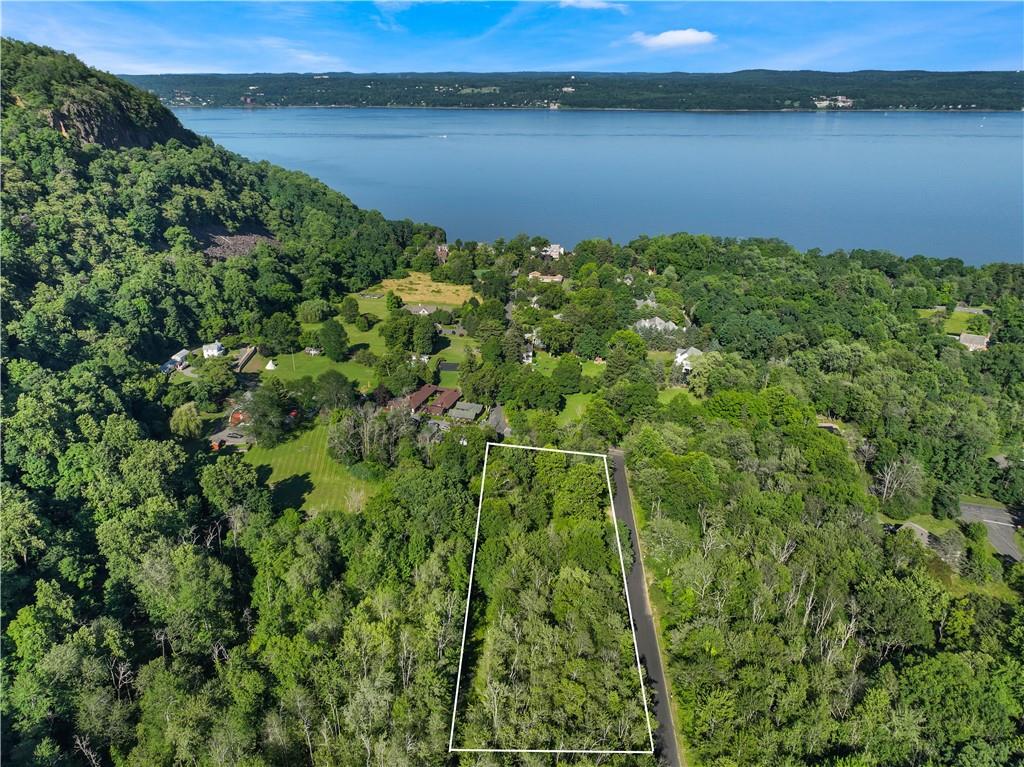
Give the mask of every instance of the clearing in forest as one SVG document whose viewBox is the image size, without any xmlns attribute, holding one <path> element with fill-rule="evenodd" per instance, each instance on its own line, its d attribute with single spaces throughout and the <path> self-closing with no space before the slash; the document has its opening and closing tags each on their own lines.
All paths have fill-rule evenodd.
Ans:
<svg viewBox="0 0 1024 767">
<path fill-rule="evenodd" d="M 410 272 L 406 277 L 398 279 L 384 279 L 378 287 L 368 289 L 365 293 L 393 292 L 408 304 L 422 304 L 449 307 L 460 306 L 474 296 L 482 302 L 482 297 L 474 292 L 471 286 L 434 281 L 428 272 Z"/>
<path fill-rule="evenodd" d="M 649 711 L 626 586 L 626 567 L 618 527 L 614 521 L 610 475 L 604 455 L 488 442 L 480 494 L 461 657 L 452 716 L 450 751 L 620 754 L 653 754 L 653 739 Z"/>
</svg>

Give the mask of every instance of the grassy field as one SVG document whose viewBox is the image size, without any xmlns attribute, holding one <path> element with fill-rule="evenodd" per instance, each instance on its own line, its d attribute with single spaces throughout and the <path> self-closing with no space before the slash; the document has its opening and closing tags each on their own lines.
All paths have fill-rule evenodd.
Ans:
<svg viewBox="0 0 1024 767">
<path fill-rule="evenodd" d="M 246 453 L 245 460 L 253 465 L 270 469 L 269 481 L 273 487 L 275 502 L 281 505 L 300 508 L 313 513 L 326 509 L 338 508 L 350 511 L 359 511 L 365 500 L 375 490 L 376 484 L 355 478 L 347 468 L 329 455 L 327 449 L 327 427 L 321 423 L 294 438 L 272 448 L 254 446 Z"/>
<path fill-rule="evenodd" d="M 257 354 L 246 368 L 246 372 L 257 372 L 264 376 L 276 377 L 284 381 L 289 381 L 308 376 L 315 378 L 324 372 L 332 369 L 340 372 L 357 385 L 363 392 L 371 390 L 377 383 L 375 371 L 350 360 L 335 362 L 323 355 L 311 356 L 301 352 L 292 354 L 285 354 L 274 357 L 276 368 L 272 370 L 266 370 L 267 359 Z"/>
<path fill-rule="evenodd" d="M 468 336 L 449 336 L 441 338 L 439 344 L 448 344 L 436 354 L 435 358 L 439 360 L 462 363 L 465 359 L 467 349 L 471 347 L 479 350 L 480 343 L 475 338 Z"/>
<path fill-rule="evenodd" d="M 556 417 L 556 421 L 559 426 L 563 426 L 579 419 L 587 405 L 594 397 L 594 393 L 579 393 L 566 396 L 566 403 L 563 409 Z"/>
<path fill-rule="evenodd" d="M 662 404 L 666 404 L 676 397 L 676 394 L 685 393 L 693 400 L 693 396 L 689 394 L 688 390 L 685 387 L 677 386 L 675 387 L 669 387 L 658 392 L 658 401 Z"/>
<path fill-rule="evenodd" d="M 946 318 L 943 325 L 944 331 L 948 334 L 958 335 L 967 331 L 967 325 L 973 314 L 959 311 L 954 311 L 951 316 Z"/>
<path fill-rule="evenodd" d="M 452 307 L 460 306 L 475 295 L 482 303 L 483 298 L 474 292 L 470 286 L 436 282 L 427 273 L 411 272 L 409 276 L 399 279 L 385 279 L 377 286 L 367 289 L 366 293 L 372 294 L 391 291 L 403 299 L 404 303 L 418 303 Z"/>
<path fill-rule="evenodd" d="M 541 351 L 535 354 L 534 365 L 537 370 L 545 375 L 550 376 L 557 364 L 559 357 L 554 356 L 547 352 Z M 582 372 L 589 377 L 598 377 L 603 371 L 605 366 L 602 364 L 598 364 L 590 360 L 582 360 Z"/>
</svg>

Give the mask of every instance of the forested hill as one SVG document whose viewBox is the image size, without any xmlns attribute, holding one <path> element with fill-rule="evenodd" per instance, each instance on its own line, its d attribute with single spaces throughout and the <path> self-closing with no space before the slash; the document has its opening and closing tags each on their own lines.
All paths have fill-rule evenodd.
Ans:
<svg viewBox="0 0 1024 767">
<path fill-rule="evenodd" d="M 217 107 L 254 106 L 308 106 L 521 108 L 612 109 L 687 110 L 803 110 L 829 109 L 1018 110 L 1024 107 L 1024 75 L 1019 72 L 968 72 L 884 71 L 832 72 L 750 70 L 731 73 L 451 73 L 409 73 L 375 74 L 334 73 L 125 75 L 126 80 L 157 95 L 166 105 Z"/>
<path fill-rule="evenodd" d="M 175 117 L 150 94 L 142 92 L 110 74 L 88 69 L 76 58 L 47 48 L 13 40 L 4 40 L 2 66 L 2 104 L 5 112 L 13 107 L 33 113 L 51 127 L 65 134 L 108 147 L 147 146 L 174 138 L 193 147 L 199 143 L 198 137 L 182 127 Z"/>
</svg>

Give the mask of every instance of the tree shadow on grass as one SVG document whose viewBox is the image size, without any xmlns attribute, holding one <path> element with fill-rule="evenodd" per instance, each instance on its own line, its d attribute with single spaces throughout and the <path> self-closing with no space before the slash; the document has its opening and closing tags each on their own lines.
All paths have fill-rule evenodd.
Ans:
<svg viewBox="0 0 1024 767">
<path fill-rule="evenodd" d="M 314 488 L 309 472 L 294 475 L 272 484 L 272 501 L 275 507 L 281 509 L 293 508 L 298 509 L 302 508 L 306 498 Z"/>
</svg>

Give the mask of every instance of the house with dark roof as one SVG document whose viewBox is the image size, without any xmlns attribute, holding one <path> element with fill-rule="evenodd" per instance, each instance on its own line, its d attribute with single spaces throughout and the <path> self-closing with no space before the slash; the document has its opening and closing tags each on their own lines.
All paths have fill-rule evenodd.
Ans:
<svg viewBox="0 0 1024 767">
<path fill-rule="evenodd" d="M 477 419 L 483 411 L 483 405 L 477 403 L 461 402 L 452 407 L 448 414 L 450 417 L 458 420 L 473 421 Z"/>
<path fill-rule="evenodd" d="M 461 391 L 456 389 L 437 387 L 437 396 L 423 409 L 427 414 L 437 416 L 443 415 L 454 406 L 457 401 L 461 398 Z"/>
</svg>

